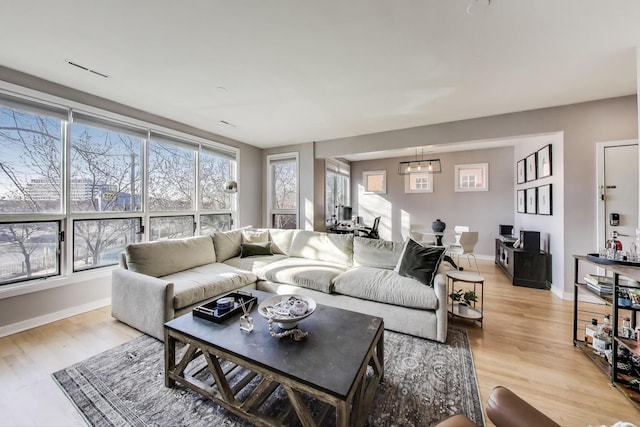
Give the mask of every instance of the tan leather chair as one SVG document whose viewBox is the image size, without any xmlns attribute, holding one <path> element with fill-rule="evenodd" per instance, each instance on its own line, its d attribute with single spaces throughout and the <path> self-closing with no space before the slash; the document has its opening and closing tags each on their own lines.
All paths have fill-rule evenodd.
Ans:
<svg viewBox="0 0 640 427">
<path fill-rule="evenodd" d="M 492 391 L 487 401 L 486 408 L 486 413 L 489 419 L 494 423 L 496 427 L 561 427 L 559 425 L 508 389 L 501 386 L 496 386 Z M 437 427 L 472 427 L 476 425 L 463 415 L 454 415 L 443 420 L 436 424 Z"/>
</svg>

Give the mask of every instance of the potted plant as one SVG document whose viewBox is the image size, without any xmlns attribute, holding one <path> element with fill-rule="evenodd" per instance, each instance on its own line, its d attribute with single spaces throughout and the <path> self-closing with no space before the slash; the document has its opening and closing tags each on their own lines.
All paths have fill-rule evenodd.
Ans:
<svg viewBox="0 0 640 427">
<path fill-rule="evenodd" d="M 457 291 L 451 293 L 449 296 L 454 302 L 458 302 L 458 310 L 459 314 L 464 315 L 468 314 L 468 309 L 471 304 L 478 301 L 478 297 L 475 291 L 469 290 L 458 289 Z"/>
</svg>

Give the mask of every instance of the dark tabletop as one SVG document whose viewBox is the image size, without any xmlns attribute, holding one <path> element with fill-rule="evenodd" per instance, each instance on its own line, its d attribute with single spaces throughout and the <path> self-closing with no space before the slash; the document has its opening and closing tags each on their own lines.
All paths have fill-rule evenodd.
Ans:
<svg viewBox="0 0 640 427">
<path fill-rule="evenodd" d="M 165 323 L 166 327 L 261 366 L 287 377 L 307 384 L 337 397 L 346 398 L 350 389 L 378 331 L 383 326 L 380 318 L 318 304 L 314 313 L 298 323 L 298 327 L 309 334 L 305 340 L 297 342 L 290 337 L 276 338 L 271 336 L 268 329 L 268 321 L 257 312 L 257 305 L 274 294 L 257 291 L 251 291 L 259 300 L 250 313 L 254 320 L 254 331 L 250 333 L 239 330 L 239 314 L 222 323 L 216 323 L 187 314 Z M 274 325 L 274 331 L 280 332 L 279 328 Z"/>
</svg>

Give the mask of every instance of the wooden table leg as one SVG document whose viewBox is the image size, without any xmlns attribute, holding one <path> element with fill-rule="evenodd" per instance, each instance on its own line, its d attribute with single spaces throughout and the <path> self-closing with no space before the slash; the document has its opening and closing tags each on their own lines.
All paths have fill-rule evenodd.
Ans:
<svg viewBox="0 0 640 427">
<path fill-rule="evenodd" d="M 164 349 L 165 351 L 165 386 L 172 389 L 175 385 L 175 380 L 171 379 L 169 374 L 174 371 L 175 367 L 175 363 L 176 339 L 170 336 L 168 329 L 165 329 L 164 333 L 165 343 Z"/>
</svg>

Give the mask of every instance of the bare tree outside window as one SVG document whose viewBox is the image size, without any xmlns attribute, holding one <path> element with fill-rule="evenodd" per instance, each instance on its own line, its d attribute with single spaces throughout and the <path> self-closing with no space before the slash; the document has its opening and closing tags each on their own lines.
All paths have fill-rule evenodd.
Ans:
<svg viewBox="0 0 640 427">
<path fill-rule="evenodd" d="M 0 213 L 40 213 L 61 211 L 61 158 L 62 146 L 61 142 L 62 124 L 61 120 L 0 107 L 0 149 L 2 153 L 0 164 Z"/>
<path fill-rule="evenodd" d="M 154 211 L 169 211 L 194 210 L 195 178 L 195 151 L 174 145 L 151 140 L 149 144 L 149 165 L 148 176 L 149 210 Z"/>
<path fill-rule="evenodd" d="M 297 161 L 293 159 L 282 160 L 271 162 L 271 192 L 272 226 L 275 228 L 283 228 L 291 229 L 297 227 L 297 202 L 298 196 L 297 191 Z"/>
<path fill-rule="evenodd" d="M 223 186 L 224 182 L 232 178 L 232 169 L 235 165 L 235 161 L 229 160 L 202 150 L 199 157 L 199 165 L 200 169 L 199 178 L 200 200 L 200 208 L 210 210 L 228 210 L 232 209 L 232 196 L 223 191 Z"/>
<path fill-rule="evenodd" d="M 45 277 L 58 274 L 58 244 L 59 222 L 34 222 L 32 223 L 20 223 L 0 224 L 0 284 L 10 283 L 22 278 Z"/>
<path fill-rule="evenodd" d="M 107 130 L 81 125 L 73 123 L 71 127 L 71 181 L 70 186 L 72 212 L 141 211 L 141 186 L 140 163 L 142 142 L 140 138 Z"/>
</svg>

